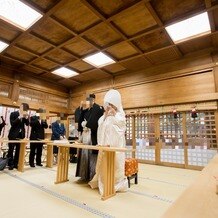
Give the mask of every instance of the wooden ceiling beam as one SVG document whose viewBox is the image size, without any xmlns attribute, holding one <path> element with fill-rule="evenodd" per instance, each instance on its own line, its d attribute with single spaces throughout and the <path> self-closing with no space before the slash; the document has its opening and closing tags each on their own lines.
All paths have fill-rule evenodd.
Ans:
<svg viewBox="0 0 218 218">
<path fill-rule="evenodd" d="M 74 79 L 73 78 L 74 77 L 69 78 L 62 78 L 55 81 L 58 82 L 58 83 L 64 81 L 64 80 L 68 80 L 76 83 L 79 85 L 83 84 L 82 83 Z M 71 80 L 71 78 L 72 78 L 72 79 Z"/>
<path fill-rule="evenodd" d="M 213 11 L 208 11 L 208 15 L 211 28 L 212 33 L 213 32 L 216 31 L 216 27 L 213 14 Z M 212 4 L 211 0 L 205 0 L 205 4 L 207 9 L 211 8 Z"/>
<path fill-rule="evenodd" d="M 80 1 L 87 7 L 97 16 L 108 26 L 116 32 L 122 39 L 136 50 L 139 54 L 143 54 L 143 51 L 132 42 L 129 40 L 128 39 L 128 38 L 119 28 L 114 25 L 101 14 L 96 8 L 86 1 L 84 0 Z M 146 57 L 142 57 L 144 58 L 148 61 L 149 61 Z"/>
<path fill-rule="evenodd" d="M 162 21 L 161 20 L 152 6 L 150 2 L 146 2 L 145 4 L 150 13 L 153 17 L 154 19 L 157 23 L 159 27 L 163 27 L 164 25 Z M 183 55 L 179 48 L 177 47 L 165 29 L 165 33 L 166 35 L 168 40 L 170 41 L 171 45 L 175 45 L 175 48 L 180 57 L 184 56 Z"/>
</svg>

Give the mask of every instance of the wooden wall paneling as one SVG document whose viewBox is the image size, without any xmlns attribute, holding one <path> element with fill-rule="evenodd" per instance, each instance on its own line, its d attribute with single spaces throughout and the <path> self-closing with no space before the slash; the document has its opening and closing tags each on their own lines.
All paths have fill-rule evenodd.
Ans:
<svg viewBox="0 0 218 218">
<path fill-rule="evenodd" d="M 213 72 L 214 78 L 215 88 L 215 92 L 218 92 L 218 66 L 216 66 L 215 68 L 214 66 Z"/>
<path fill-rule="evenodd" d="M 123 97 L 124 95 L 123 102 L 124 108 L 142 107 L 146 105 L 163 105 L 175 102 L 180 103 L 177 101 L 183 102 L 183 98 L 186 102 L 189 99 L 196 100 L 192 97 L 199 96 L 205 94 L 210 94 L 214 93 L 214 81 L 212 72 L 207 72 L 209 73 L 205 73 L 167 80 L 150 83 L 134 86 L 118 89 Z M 204 82 L 207 81 L 207 83 Z"/>
</svg>

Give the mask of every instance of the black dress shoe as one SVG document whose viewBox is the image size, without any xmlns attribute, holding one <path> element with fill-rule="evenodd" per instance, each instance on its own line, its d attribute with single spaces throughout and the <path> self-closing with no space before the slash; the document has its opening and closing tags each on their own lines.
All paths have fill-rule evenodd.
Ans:
<svg viewBox="0 0 218 218">
<path fill-rule="evenodd" d="M 30 167 L 35 167 L 35 165 L 33 164 L 31 164 Z"/>
<path fill-rule="evenodd" d="M 35 164 L 38 166 L 44 166 L 41 164 Z"/>
<path fill-rule="evenodd" d="M 9 166 L 8 168 L 9 170 L 13 170 L 13 166 Z"/>
</svg>

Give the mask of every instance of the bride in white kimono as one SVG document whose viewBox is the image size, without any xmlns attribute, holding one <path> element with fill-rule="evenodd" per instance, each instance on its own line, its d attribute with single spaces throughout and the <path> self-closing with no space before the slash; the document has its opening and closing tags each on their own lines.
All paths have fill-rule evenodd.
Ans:
<svg viewBox="0 0 218 218">
<path fill-rule="evenodd" d="M 120 93 L 116 90 L 111 89 L 107 92 L 104 98 L 104 102 L 105 112 L 103 116 L 99 119 L 98 124 L 98 134 L 97 132 L 98 144 L 100 146 L 121 147 L 125 147 L 126 143 L 125 142 L 125 137 L 126 123 L 125 114 L 123 110 Z M 128 187 L 127 180 L 125 176 L 125 152 L 116 152 L 115 161 L 115 191 L 126 191 Z M 93 189 L 98 187 L 101 195 L 103 195 L 103 166 L 102 168 L 103 160 L 103 152 L 99 150 L 98 157 L 96 168 L 96 173 L 93 179 L 88 183 Z"/>
</svg>

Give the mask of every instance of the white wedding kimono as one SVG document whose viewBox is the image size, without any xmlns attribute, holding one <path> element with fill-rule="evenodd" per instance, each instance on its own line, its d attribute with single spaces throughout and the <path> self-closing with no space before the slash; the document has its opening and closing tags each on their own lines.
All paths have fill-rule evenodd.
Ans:
<svg viewBox="0 0 218 218">
<path fill-rule="evenodd" d="M 121 108 L 120 112 L 118 111 L 115 116 L 109 116 L 105 118 L 105 114 L 99 119 L 98 124 L 99 124 L 98 129 L 98 145 L 100 145 L 104 146 L 108 145 L 111 147 L 125 147 L 125 137 L 126 123 L 125 114 Z M 123 152 L 116 152 L 115 161 L 115 191 L 126 191 L 128 187 L 128 183 L 126 178 L 125 175 L 125 153 Z M 89 183 L 89 184 L 93 189 L 98 187 L 101 195 L 103 194 L 103 157 L 104 153 L 101 151 L 99 151 L 98 156 L 98 158 L 96 166 L 96 173 L 94 177 Z"/>
</svg>

